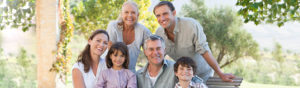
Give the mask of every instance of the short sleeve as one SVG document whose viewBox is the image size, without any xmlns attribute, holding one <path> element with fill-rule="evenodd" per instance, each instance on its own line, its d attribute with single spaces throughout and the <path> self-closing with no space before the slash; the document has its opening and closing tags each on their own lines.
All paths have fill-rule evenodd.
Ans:
<svg viewBox="0 0 300 88">
<path fill-rule="evenodd" d="M 110 41 L 112 41 L 112 43 L 118 42 L 117 41 L 117 34 L 116 29 L 117 31 L 117 25 L 115 21 L 112 21 L 108 24 L 106 32 L 107 31 L 108 32 Z"/>
<path fill-rule="evenodd" d="M 80 70 L 81 73 L 84 73 L 84 68 L 82 63 L 78 62 L 74 64 L 72 68 L 72 70 L 76 68 Z"/>
<path fill-rule="evenodd" d="M 195 26 L 195 35 L 193 41 L 193 42 L 195 46 L 195 51 L 201 53 L 199 54 L 203 54 L 207 51 L 210 51 L 208 44 L 206 40 L 206 36 L 204 32 L 202 27 L 199 22 L 195 21 L 197 22 L 193 22 L 196 23 Z"/>
</svg>

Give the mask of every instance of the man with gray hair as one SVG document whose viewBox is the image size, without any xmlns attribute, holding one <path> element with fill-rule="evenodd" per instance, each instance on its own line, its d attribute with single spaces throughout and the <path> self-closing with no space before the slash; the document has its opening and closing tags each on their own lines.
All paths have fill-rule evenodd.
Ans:
<svg viewBox="0 0 300 88">
<path fill-rule="evenodd" d="M 173 66 L 175 62 L 168 60 L 164 59 L 165 53 L 165 46 L 163 38 L 157 35 L 151 35 L 149 38 L 144 41 L 144 53 L 148 61 L 148 62 L 142 69 L 138 70 L 136 74 L 137 76 L 137 82 L 138 88 L 174 88 L 176 81 L 176 77 L 174 73 L 174 69 Z M 193 80 L 195 82 L 203 82 L 201 81 L 203 80 L 198 77 L 194 77 Z"/>
<path fill-rule="evenodd" d="M 151 35 L 149 38 L 144 41 L 144 53 L 148 61 L 148 62 L 143 68 L 138 71 L 137 72 L 137 78 L 138 88 L 174 88 L 175 84 L 175 77 L 173 69 L 173 66 L 174 62 L 169 60 L 164 59 L 164 55 L 165 49 L 164 40 L 159 36 L 155 35 Z"/>
</svg>

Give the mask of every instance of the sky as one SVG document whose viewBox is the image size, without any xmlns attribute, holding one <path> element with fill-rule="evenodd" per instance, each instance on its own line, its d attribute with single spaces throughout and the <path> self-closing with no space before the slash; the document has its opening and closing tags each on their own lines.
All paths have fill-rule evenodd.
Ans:
<svg viewBox="0 0 300 88">
<path fill-rule="evenodd" d="M 300 53 L 300 23 L 298 22 L 291 22 L 285 23 L 285 25 L 281 27 L 279 27 L 275 24 L 262 24 L 256 25 L 252 22 L 250 22 L 245 24 L 244 24 L 242 28 L 246 30 L 250 33 L 251 33 L 252 37 L 257 41 L 259 45 L 261 50 L 262 50 L 265 48 L 272 50 L 275 44 L 275 42 L 277 42 L 282 45 L 283 49 L 286 50 L 290 50 L 297 53 Z M 232 9 L 238 11 L 239 7 L 235 6 L 236 0 L 205 0 L 205 5 L 210 8 L 220 8 L 226 6 L 232 7 Z M 175 6 L 177 12 L 178 14 L 181 10 L 181 6 L 190 2 L 190 0 L 174 0 L 173 3 Z M 157 0 L 153 0 L 154 4 L 160 2 Z"/>
</svg>

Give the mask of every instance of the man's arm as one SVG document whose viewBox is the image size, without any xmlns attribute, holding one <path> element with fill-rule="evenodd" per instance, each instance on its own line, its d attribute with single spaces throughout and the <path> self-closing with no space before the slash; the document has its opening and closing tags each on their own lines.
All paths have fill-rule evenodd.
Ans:
<svg viewBox="0 0 300 88">
<path fill-rule="evenodd" d="M 228 82 L 232 82 L 232 79 L 236 77 L 235 76 L 229 73 L 223 73 L 220 68 L 217 62 L 213 56 L 210 52 L 207 51 L 203 54 L 202 55 L 207 62 L 214 70 L 219 76 L 222 80 Z"/>
<path fill-rule="evenodd" d="M 222 80 L 228 82 L 232 82 L 232 80 L 234 77 L 234 75 L 230 74 L 224 73 L 221 71 L 219 66 L 217 62 L 211 53 L 207 42 L 206 40 L 206 36 L 201 25 L 195 20 L 194 19 L 195 26 L 195 28 L 194 26 L 196 32 L 195 33 L 195 37 L 193 41 L 193 42 L 195 46 L 195 51 L 202 55 L 206 61 L 214 70 L 219 76 Z"/>
</svg>

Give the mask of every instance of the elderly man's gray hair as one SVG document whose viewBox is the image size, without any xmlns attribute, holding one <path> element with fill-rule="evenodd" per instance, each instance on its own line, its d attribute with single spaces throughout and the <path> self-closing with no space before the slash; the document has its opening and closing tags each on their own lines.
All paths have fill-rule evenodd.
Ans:
<svg viewBox="0 0 300 88">
<path fill-rule="evenodd" d="M 150 35 L 144 42 L 144 43 L 143 47 L 145 51 L 147 48 L 147 43 L 150 39 L 151 41 L 160 40 L 162 45 L 163 50 L 165 47 L 165 43 L 163 38 L 157 35 Z"/>
</svg>

